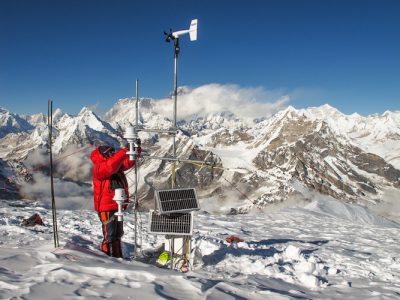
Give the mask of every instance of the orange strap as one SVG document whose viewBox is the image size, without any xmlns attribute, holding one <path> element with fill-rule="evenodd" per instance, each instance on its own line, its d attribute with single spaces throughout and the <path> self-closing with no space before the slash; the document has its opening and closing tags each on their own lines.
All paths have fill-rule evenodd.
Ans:
<svg viewBox="0 0 400 300">
<path fill-rule="evenodd" d="M 110 217 L 110 212 L 100 212 L 100 218 L 103 225 L 106 225 L 115 220 L 115 215 L 114 215 Z"/>
</svg>

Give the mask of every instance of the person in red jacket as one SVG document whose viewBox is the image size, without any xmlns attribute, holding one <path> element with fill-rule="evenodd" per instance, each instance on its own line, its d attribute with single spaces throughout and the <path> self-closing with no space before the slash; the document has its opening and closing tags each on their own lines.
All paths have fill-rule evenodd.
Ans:
<svg viewBox="0 0 400 300">
<path fill-rule="evenodd" d="M 114 257 L 122 257 L 121 238 L 123 234 L 123 222 L 118 220 L 114 215 L 118 208 L 118 204 L 113 200 L 115 188 L 123 188 L 127 196 L 129 195 L 128 184 L 124 172 L 135 165 L 135 160 L 130 160 L 126 153 L 129 149 L 119 149 L 117 152 L 112 146 L 100 146 L 91 153 L 90 157 L 93 163 L 93 167 L 92 171 L 93 175 L 94 208 L 97 212 L 102 223 L 103 239 L 101 246 L 101 250 L 108 255 Z M 122 209 L 126 209 L 126 204 Z M 141 151 L 139 147 L 139 156 Z"/>
</svg>

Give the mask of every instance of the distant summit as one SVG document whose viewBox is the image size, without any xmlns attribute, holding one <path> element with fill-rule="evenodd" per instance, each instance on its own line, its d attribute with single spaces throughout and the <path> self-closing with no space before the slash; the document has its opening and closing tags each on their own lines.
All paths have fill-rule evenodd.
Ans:
<svg viewBox="0 0 400 300">
<path fill-rule="evenodd" d="M 400 112 L 392 112 L 364 117 L 358 114 L 345 115 L 329 104 L 300 110 L 289 106 L 270 117 L 266 116 L 256 119 L 244 118 L 228 110 L 199 115 L 195 114 L 178 122 L 179 131 L 176 137 L 178 157 L 213 162 L 219 169 L 202 168 L 194 165 L 181 163 L 177 165 L 177 185 L 184 187 L 195 187 L 201 197 L 214 197 L 223 203 L 227 201 L 233 191 L 240 191 L 232 208 L 234 213 L 245 213 L 256 207 L 261 207 L 295 198 L 307 200 L 309 191 L 325 194 L 344 201 L 367 203 L 381 203 L 384 190 L 388 188 L 400 189 Z M 135 124 L 135 98 L 120 99 L 102 118 L 84 106 L 76 116 L 67 115 L 58 109 L 53 114 L 54 128 L 53 150 L 56 155 L 62 155 L 72 146 L 78 149 L 105 143 L 119 147 L 126 127 Z M 46 117 L 42 114 L 20 117 L 2 109 L 0 115 L 2 136 L 0 140 L 0 158 L 6 161 L 22 161 L 37 149 L 46 149 L 48 143 Z M 141 179 L 139 190 L 145 206 L 146 201 L 152 199 L 154 189 L 169 188 L 171 177 L 171 164 L 165 161 L 145 159 L 141 165 Z M 160 114 L 160 106 L 165 107 L 166 103 L 150 99 L 140 98 L 139 125 L 145 128 L 172 129 L 172 116 Z M 172 146 L 171 135 L 140 132 L 144 148 L 151 156 L 166 157 L 171 156 Z M 88 157 L 80 156 L 84 164 L 89 164 Z"/>
<path fill-rule="evenodd" d="M 30 124 L 25 120 L 18 115 L 12 113 L 5 109 L 0 107 L 0 138 L 2 138 L 8 134 L 11 133 L 15 133 L 28 131 L 33 129 L 33 126 Z"/>
</svg>

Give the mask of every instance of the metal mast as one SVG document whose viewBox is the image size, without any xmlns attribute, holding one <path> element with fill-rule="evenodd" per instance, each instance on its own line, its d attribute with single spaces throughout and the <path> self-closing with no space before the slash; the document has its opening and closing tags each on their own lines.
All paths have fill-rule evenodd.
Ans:
<svg viewBox="0 0 400 300">
<path fill-rule="evenodd" d="M 173 117 L 173 130 L 177 133 L 177 106 L 178 82 L 177 78 L 178 68 L 178 59 L 180 51 L 179 41 L 179 37 L 182 35 L 189 34 L 191 41 L 197 41 L 197 26 L 198 20 L 194 18 L 191 22 L 190 26 L 188 30 L 183 30 L 172 32 L 171 29 L 170 33 L 164 32 L 166 36 L 166 42 L 174 41 L 174 94 Z M 176 162 L 173 163 L 172 172 L 171 185 L 174 189 L 176 182 Z M 173 154 L 172 158 L 176 159 L 176 133 L 173 137 Z"/>
<path fill-rule="evenodd" d="M 174 95 L 173 116 L 173 129 L 176 133 L 177 129 L 177 90 L 178 86 L 177 77 L 177 71 L 178 58 L 180 50 L 179 43 L 179 37 L 174 39 Z M 173 162 L 172 170 L 171 187 L 173 188 L 175 187 L 176 179 L 176 162 Z M 176 156 L 176 134 L 174 134 L 173 137 L 173 156 L 172 156 L 175 160 Z"/>
<path fill-rule="evenodd" d="M 137 227 L 138 219 L 137 221 L 138 201 L 138 167 L 139 157 L 137 157 L 135 163 L 135 199 L 134 208 L 135 228 L 135 256 L 136 258 L 138 252 L 137 250 L 138 246 L 137 239 L 137 234 L 138 232 Z M 138 106 L 139 99 L 138 94 L 138 80 L 136 80 L 136 100 L 135 107 L 136 111 L 135 128 L 138 128 L 138 121 L 139 117 Z"/>
<path fill-rule="evenodd" d="M 171 185 L 172 189 L 174 189 L 176 184 L 176 145 L 177 123 L 177 109 L 178 81 L 177 77 L 178 69 L 178 59 L 180 51 L 179 41 L 179 37 L 182 35 L 189 34 L 191 42 L 197 40 L 197 19 L 191 20 L 190 28 L 187 30 L 182 30 L 168 33 L 164 32 L 166 36 L 166 42 L 174 41 L 174 94 L 173 117 L 173 130 L 175 133 L 173 136 L 173 152 L 172 156 L 173 162 L 172 168 Z M 175 241 L 175 237 L 171 236 L 170 252 L 171 254 L 171 269 L 173 268 L 174 264 Z M 187 238 L 183 238 L 182 243 L 182 248 L 184 244 L 185 246 Z"/>
<path fill-rule="evenodd" d="M 57 224 L 57 219 L 56 206 L 54 192 L 53 168 L 52 149 L 52 100 L 48 100 L 48 118 L 49 140 L 49 147 L 50 169 L 50 177 L 51 191 L 52 209 L 53 231 L 54 242 L 54 246 L 55 248 L 59 247 L 58 229 Z"/>
</svg>

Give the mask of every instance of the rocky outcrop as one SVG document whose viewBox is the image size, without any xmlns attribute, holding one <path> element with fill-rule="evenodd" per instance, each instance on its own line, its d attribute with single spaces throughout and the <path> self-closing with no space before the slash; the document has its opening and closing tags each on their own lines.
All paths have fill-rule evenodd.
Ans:
<svg viewBox="0 0 400 300">
<path fill-rule="evenodd" d="M 330 106 L 301 110 L 290 107 L 269 119 L 243 120 L 231 113 L 225 112 L 177 122 L 179 129 L 176 138 L 177 158 L 212 162 L 216 168 L 181 162 L 176 163 L 176 187 L 195 187 L 201 196 L 225 200 L 236 199 L 234 212 L 243 213 L 254 207 L 260 207 L 290 199 L 307 199 L 309 191 L 314 191 L 347 201 L 365 201 L 380 202 L 383 190 L 387 187 L 400 188 L 398 162 L 398 151 L 383 151 L 385 144 L 400 150 L 398 121 L 400 114 L 388 112 L 381 116 L 365 118 L 359 115 L 346 116 Z M 106 115 L 107 123 L 85 107 L 75 118 L 58 111 L 54 121 L 54 152 L 58 154 L 66 152 L 72 144 L 77 150 L 103 142 L 119 146 L 124 129 L 135 122 L 135 100 L 126 99 L 118 102 Z M 41 115 L 24 118 L 32 123 L 34 130 L 11 132 L 0 139 L 0 156 L 8 161 L 15 160 L 21 161 L 38 148 L 46 149 L 48 131 Z M 146 157 L 141 163 L 139 173 L 139 197 L 143 207 L 152 207 L 154 189 L 166 189 L 171 187 L 173 162 Z M 141 98 L 139 118 L 139 124 L 148 129 L 172 129 L 172 121 L 157 112 L 157 101 Z M 172 136 L 166 134 L 141 132 L 142 145 L 147 154 L 154 157 L 172 157 Z M 87 160 L 88 156 L 81 153 L 79 159 Z M 132 184 L 134 172 L 127 174 Z M 55 174 L 63 178 L 63 173 L 56 170 Z"/>
<path fill-rule="evenodd" d="M 25 174 L 23 172 L 22 166 L 15 165 L 16 172 L 11 164 L 0 159 L 0 199 L 8 199 L 6 200 L 20 199 L 20 195 L 18 189 L 18 184 L 17 186 L 18 177 L 16 176 L 20 171 L 20 175 L 27 180 L 32 179 Z"/>
<path fill-rule="evenodd" d="M 395 187 L 399 186 L 400 171 L 375 154 L 366 153 L 359 148 L 349 143 L 345 144 L 335 135 L 327 124 L 318 120 L 312 121 L 300 116 L 291 122 L 284 120 L 279 133 L 256 157 L 253 162 L 260 169 L 266 171 L 276 168 L 288 173 L 310 188 L 324 194 L 340 199 L 352 201 L 357 201 L 362 198 L 373 198 L 378 193 L 379 185 L 384 182 Z M 366 174 L 377 174 L 380 178 L 372 178 Z"/>
</svg>

